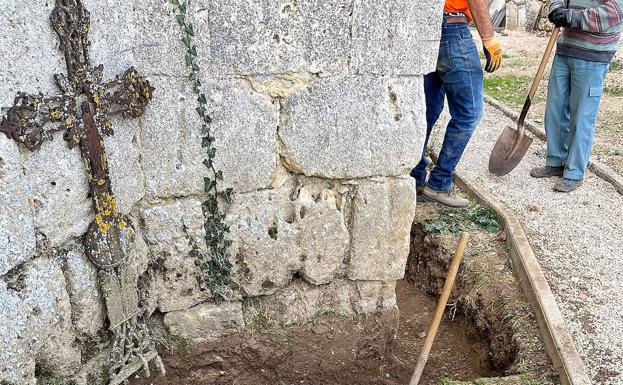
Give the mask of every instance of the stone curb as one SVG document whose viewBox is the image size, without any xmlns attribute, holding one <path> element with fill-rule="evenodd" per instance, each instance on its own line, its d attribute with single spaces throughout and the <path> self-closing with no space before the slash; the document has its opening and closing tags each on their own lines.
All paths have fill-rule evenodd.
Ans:
<svg viewBox="0 0 623 385">
<path fill-rule="evenodd" d="M 519 218 L 488 192 L 472 179 L 455 174 L 455 180 L 457 185 L 480 203 L 495 210 L 503 223 L 505 231 L 507 246 L 509 247 L 514 270 L 521 284 L 535 311 L 541 334 L 544 339 L 547 351 L 559 376 L 562 385 L 590 385 L 591 381 L 583 362 L 575 348 L 573 340 L 566 327 L 562 315 L 521 224 Z"/>
<path fill-rule="evenodd" d="M 623 177 L 617 173 L 610 167 L 597 160 L 590 160 L 588 168 L 592 171 L 599 177 L 613 185 L 618 192 L 623 195 Z M 485 95 L 484 99 L 486 103 L 502 112 L 506 116 L 516 121 L 519 119 L 519 114 L 512 110 L 507 106 L 498 100 L 490 96 Z M 526 119 L 524 126 L 537 137 L 543 141 L 546 141 L 546 134 L 536 123 L 530 120 Z"/>
</svg>

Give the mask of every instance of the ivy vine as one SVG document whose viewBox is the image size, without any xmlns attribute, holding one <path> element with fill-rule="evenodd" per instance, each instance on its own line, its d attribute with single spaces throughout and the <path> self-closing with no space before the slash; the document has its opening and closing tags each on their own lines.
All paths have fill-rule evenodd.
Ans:
<svg viewBox="0 0 623 385">
<path fill-rule="evenodd" d="M 201 130 L 202 134 L 201 146 L 205 149 L 206 158 L 203 160 L 203 164 L 208 171 L 208 176 L 204 176 L 204 190 L 206 197 L 202 204 L 204 220 L 205 240 L 209 255 L 204 255 L 201 251 L 198 244 L 192 237 L 188 237 L 191 248 L 190 257 L 192 257 L 200 271 L 199 278 L 201 284 L 209 289 L 217 302 L 228 299 L 232 293 L 230 282 L 230 276 L 232 269 L 232 265 L 228 257 L 228 248 L 233 242 L 226 237 L 229 229 L 225 222 L 225 215 L 222 211 L 219 203 L 223 201 L 230 206 L 232 202 L 232 189 L 228 188 L 220 192 L 219 185 L 223 180 L 223 172 L 217 169 L 214 163 L 216 152 L 214 145 L 215 138 L 211 133 L 210 125 L 212 121 L 207 110 L 207 99 L 205 94 L 201 92 L 201 82 L 199 78 L 199 67 L 197 63 L 197 47 L 192 43 L 195 35 L 193 24 L 187 20 L 188 1 L 170 0 L 171 4 L 177 8 L 176 20 L 182 32 L 182 37 L 181 41 L 186 49 L 185 64 L 188 70 L 188 79 L 191 83 L 197 104 L 196 111 L 202 122 Z"/>
</svg>

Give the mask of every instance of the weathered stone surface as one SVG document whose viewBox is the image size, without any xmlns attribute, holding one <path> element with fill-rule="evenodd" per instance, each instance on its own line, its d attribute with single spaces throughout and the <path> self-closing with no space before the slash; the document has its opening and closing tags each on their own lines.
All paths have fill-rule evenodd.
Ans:
<svg viewBox="0 0 623 385">
<path fill-rule="evenodd" d="M 201 146 L 201 125 L 195 111 L 196 103 L 186 83 L 165 78 L 157 78 L 152 82 L 156 89 L 155 96 L 142 119 L 142 164 L 145 171 L 147 192 L 151 197 L 179 197 L 203 192 L 203 176 L 208 173 L 202 163 L 206 152 Z M 226 182 L 223 187 L 232 186 L 238 192 L 252 191 L 269 187 L 276 165 L 276 147 L 277 113 L 267 97 L 253 92 L 251 86 L 243 81 L 231 80 L 205 85 L 214 123 L 211 127 L 216 138 L 215 146 L 217 150 L 216 166 L 223 171 Z"/>
<path fill-rule="evenodd" d="M 41 92 L 45 94 L 59 93 L 52 76 L 65 68 L 62 53 L 56 48 L 58 39 L 49 22 L 49 16 L 54 6 L 54 2 L 50 1 L 39 4 L 24 5 L 24 2 L 2 1 L 0 5 L 0 28 L 3 38 L 0 44 L 0 52 L 2 52 L 2 61 L 0 67 L 0 108 L 12 106 L 14 98 L 19 91 L 35 94 Z"/>
<path fill-rule="evenodd" d="M 44 234 L 53 246 L 60 246 L 70 237 L 82 236 L 86 231 L 93 217 L 91 202 L 88 196 L 87 174 L 77 146 L 70 150 L 60 134 L 56 134 L 54 141 L 44 142 L 40 149 L 34 152 L 26 152 L 24 168 L 26 177 L 29 183 L 35 207 L 35 225 L 37 230 Z"/>
<path fill-rule="evenodd" d="M 157 267 L 156 276 L 158 291 L 158 307 L 163 312 L 187 309 L 208 298 L 208 293 L 201 291 L 197 279 L 197 269 L 193 260 L 189 255 L 191 248 L 189 244 L 188 236 L 192 237 L 205 252 L 203 224 L 203 216 L 201 206 L 201 201 L 191 198 L 164 202 L 143 209 L 141 214 L 144 222 L 145 239 L 150 249 L 154 262 Z M 187 228 L 188 234 L 183 229 L 184 224 Z"/>
<path fill-rule="evenodd" d="M 0 276 L 32 257 L 35 251 L 35 235 L 33 214 L 29 206 L 28 201 L 30 194 L 29 186 L 23 176 L 17 144 L 0 133 L 0 268 Z"/>
<path fill-rule="evenodd" d="M 228 74 L 255 74 L 301 72 L 341 72 L 346 68 L 350 43 L 350 15 L 352 11 L 352 2 L 348 0 L 312 0 L 308 1 L 278 0 L 228 0 L 210 2 L 206 11 L 200 15 L 210 20 L 208 33 L 201 34 L 207 42 L 202 46 L 209 46 L 209 61 L 215 73 Z"/>
<path fill-rule="evenodd" d="M 356 280 L 372 280 L 389 281 L 403 278 L 409 250 L 410 230 L 415 214 L 416 195 L 414 182 L 412 178 L 405 179 L 383 179 L 379 181 L 368 181 L 360 183 L 357 187 L 357 191 L 353 204 L 352 241 L 351 256 L 349 267 L 349 278 Z"/>
<path fill-rule="evenodd" d="M 71 309 L 69 297 L 65 289 L 65 280 L 58 261 L 47 258 L 39 258 L 25 264 L 23 268 L 0 280 L 0 345 L 0 361 L 2 365 L 0 372 L 0 382 L 7 382 L 11 384 L 35 384 L 35 365 L 37 364 L 53 375 L 63 378 L 75 373 L 80 365 L 80 351 L 74 342 L 74 337 L 71 331 Z"/>
<path fill-rule="evenodd" d="M 242 330 L 245 326 L 244 322 L 241 302 L 225 302 L 220 304 L 207 303 L 201 304 L 186 310 L 167 313 L 164 317 L 164 324 L 168 331 L 173 335 L 185 338 L 195 342 L 200 342 L 221 337 Z"/>
<path fill-rule="evenodd" d="M 360 314 L 367 314 L 390 309 L 396 307 L 395 282 L 354 282 L 346 280 L 339 280 L 326 285 L 314 286 L 301 281 L 294 283 L 270 296 L 244 300 L 244 317 L 247 325 L 252 325 L 261 320 L 284 326 L 299 323 L 307 322 L 320 315 L 328 312 L 344 316 L 350 316 Z"/>
<path fill-rule="evenodd" d="M 352 35 L 353 41 L 352 66 L 357 73 L 366 74 L 422 75 L 435 71 L 441 31 L 442 11 L 444 2 L 440 0 L 386 0 L 384 1 L 355 1 L 355 6 Z"/>
<path fill-rule="evenodd" d="M 319 79 L 304 91 L 297 91 L 284 101 L 282 111 L 282 125 L 279 133 L 285 147 L 280 152 L 290 168 L 306 175 L 330 178 L 359 178 L 381 175 L 395 176 L 407 174 L 420 157 L 423 145 L 425 125 L 425 107 L 422 92 L 422 77 L 402 78 L 395 80 L 380 77 L 358 76 L 354 77 Z"/>
<path fill-rule="evenodd" d="M 300 272 L 305 279 L 314 284 L 322 284 L 330 282 L 342 268 L 349 238 L 342 214 L 338 209 L 339 193 L 327 186 L 311 182 L 293 189 L 285 188 L 237 195 L 227 219 L 231 229 L 231 238 L 234 242 L 231 249 L 231 253 L 235 267 L 235 278 L 245 294 L 252 296 L 269 294 L 288 284 L 295 273 Z"/>
<path fill-rule="evenodd" d="M 103 328 L 106 315 L 104 305 L 98 285 L 97 269 L 87 258 L 80 244 L 68 251 L 65 257 L 64 271 L 71 307 L 73 324 L 77 333 L 92 337 L 96 335 Z"/>
<path fill-rule="evenodd" d="M 110 176 L 113 192 L 115 196 L 118 210 L 125 214 L 129 214 L 134 206 L 145 194 L 145 183 L 143 171 L 140 164 L 140 149 L 137 143 L 137 137 L 139 133 L 139 121 L 133 118 L 123 119 L 111 119 L 115 131 L 114 135 L 104 139 L 110 171 Z"/>
</svg>

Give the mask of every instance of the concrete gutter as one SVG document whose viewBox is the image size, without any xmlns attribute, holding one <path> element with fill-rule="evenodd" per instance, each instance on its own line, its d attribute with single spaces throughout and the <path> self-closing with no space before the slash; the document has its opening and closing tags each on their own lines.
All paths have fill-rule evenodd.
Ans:
<svg viewBox="0 0 623 385">
<path fill-rule="evenodd" d="M 608 166 L 597 160 L 591 160 L 588 167 L 592 171 L 599 177 L 613 185 L 618 192 L 623 195 L 623 177 Z M 500 111 L 506 116 L 516 121 L 519 119 L 519 114 L 511 109 L 495 98 L 485 95 L 485 102 Z M 524 126 L 538 138 L 545 142 L 546 139 L 546 134 L 537 124 L 530 120 L 526 119 Z"/>
<path fill-rule="evenodd" d="M 508 209 L 493 196 L 473 180 L 456 174 L 455 179 L 456 184 L 482 205 L 490 207 L 496 211 L 503 224 L 506 236 L 506 242 L 510 252 L 514 270 L 521 283 L 524 292 L 530 301 L 536 313 L 538 324 L 548 353 L 559 376 L 562 385 L 590 385 L 591 381 L 585 366 L 576 349 L 572 338 L 565 325 L 562 315 L 521 224 L 517 216 Z"/>
</svg>

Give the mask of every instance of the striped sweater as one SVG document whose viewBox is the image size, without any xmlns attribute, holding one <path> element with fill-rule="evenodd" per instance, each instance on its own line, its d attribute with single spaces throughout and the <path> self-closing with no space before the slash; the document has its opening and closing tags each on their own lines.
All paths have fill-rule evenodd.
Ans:
<svg viewBox="0 0 623 385">
<path fill-rule="evenodd" d="M 572 10 L 572 24 L 575 28 L 563 28 L 561 35 L 558 39 L 557 53 L 563 55 L 592 61 L 609 63 L 618 49 L 621 32 L 623 28 L 623 0 L 568 0 L 568 6 L 566 0 L 550 0 L 550 10 L 563 6 Z"/>
</svg>

